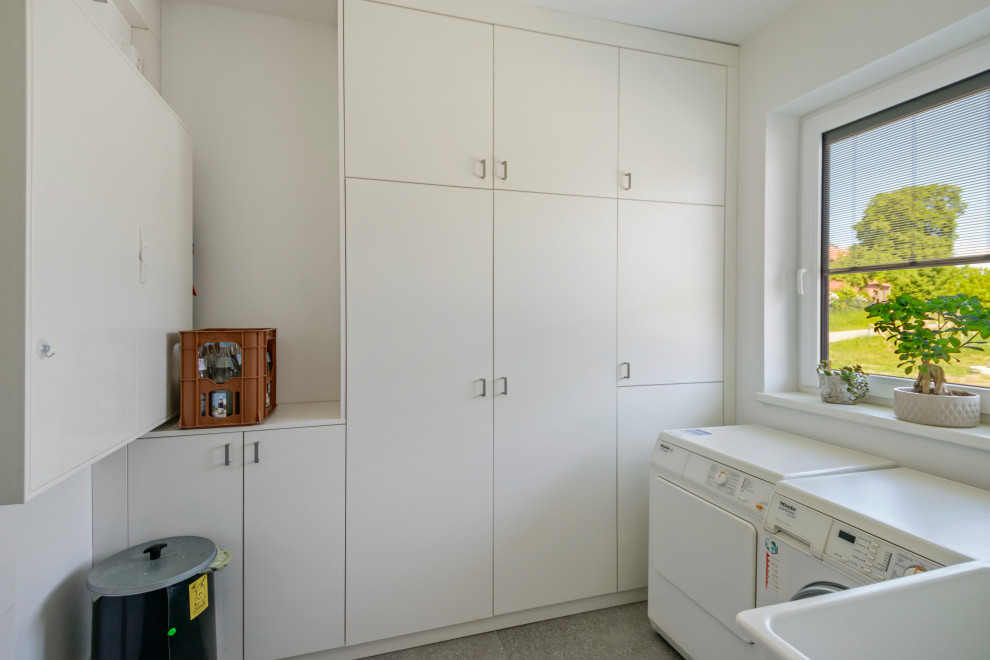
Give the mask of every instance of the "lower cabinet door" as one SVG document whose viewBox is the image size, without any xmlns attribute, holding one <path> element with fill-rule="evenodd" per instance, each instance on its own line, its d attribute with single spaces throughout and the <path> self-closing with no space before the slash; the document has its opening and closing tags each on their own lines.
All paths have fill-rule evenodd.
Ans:
<svg viewBox="0 0 990 660">
<path fill-rule="evenodd" d="M 495 615 L 616 592 L 615 351 L 616 205 L 614 200 L 499 191 L 495 192 L 495 532 L 494 603 Z"/>
<path fill-rule="evenodd" d="M 139 439 L 128 445 L 128 545 L 134 545 L 162 537 L 190 535 L 206 537 L 233 554 L 230 564 L 215 576 L 215 601 L 219 656 L 223 660 L 239 659 L 243 656 L 242 629 L 243 614 L 242 491 L 242 460 L 243 434 L 238 432 Z"/>
<path fill-rule="evenodd" d="M 248 660 L 274 660 L 344 646 L 344 563 L 345 429 L 342 425 L 245 432 L 244 464 L 244 657 Z"/>
<path fill-rule="evenodd" d="M 347 438 L 347 641 L 349 645 L 476 620 L 492 615 L 492 192 L 483 190 L 347 179 Z"/>
<path fill-rule="evenodd" d="M 650 460 L 658 435 L 662 430 L 692 427 L 717 426 L 723 423 L 723 383 L 689 384 L 618 388 L 618 587 L 620 591 L 648 586 L 648 551 Z"/>
</svg>

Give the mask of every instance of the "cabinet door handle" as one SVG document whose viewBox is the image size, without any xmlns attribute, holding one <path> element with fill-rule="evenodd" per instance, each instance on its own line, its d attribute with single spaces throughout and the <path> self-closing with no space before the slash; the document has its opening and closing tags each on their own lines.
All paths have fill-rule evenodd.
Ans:
<svg viewBox="0 0 990 660">
<path fill-rule="evenodd" d="M 500 378 L 496 380 L 501 380 L 503 383 L 503 389 L 501 393 L 503 395 L 507 395 L 508 393 L 508 381 L 507 377 L 500 377 Z M 498 394 L 497 391 L 496 394 Z"/>
<path fill-rule="evenodd" d="M 256 441 L 254 444 L 254 463 L 259 463 L 260 461 L 259 450 L 260 445 L 260 441 Z"/>
<path fill-rule="evenodd" d="M 482 390 L 481 397 L 486 398 L 487 396 L 487 379 L 483 378 L 484 379 L 480 379 L 482 384 Z"/>
<path fill-rule="evenodd" d="M 631 172 L 627 172 L 622 175 L 625 180 L 625 184 L 623 186 L 623 190 L 631 190 Z"/>
<path fill-rule="evenodd" d="M 231 447 L 230 443 L 226 443 L 224 449 L 224 465 L 229 467 L 230 463 L 230 447 Z"/>
<path fill-rule="evenodd" d="M 508 172 L 508 165 L 507 161 L 502 161 L 503 169 L 503 174 L 501 178 L 503 181 L 507 180 Z"/>
<path fill-rule="evenodd" d="M 482 169 L 482 173 L 480 176 L 481 179 L 486 179 L 487 175 L 487 162 L 486 158 L 481 160 Z"/>
<path fill-rule="evenodd" d="M 619 379 L 631 379 L 631 363 L 627 362 L 620 363 L 620 367 L 625 366 L 625 375 Z"/>
</svg>

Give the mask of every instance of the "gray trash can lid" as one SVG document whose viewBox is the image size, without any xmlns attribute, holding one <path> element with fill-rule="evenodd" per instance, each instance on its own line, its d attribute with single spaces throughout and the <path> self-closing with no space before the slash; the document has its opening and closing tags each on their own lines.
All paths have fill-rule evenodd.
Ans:
<svg viewBox="0 0 990 660">
<path fill-rule="evenodd" d="M 87 588 L 92 592 L 105 596 L 128 596 L 157 590 L 177 583 L 206 570 L 216 557 L 218 550 L 214 542 L 204 537 L 192 536 L 177 536 L 150 541 L 133 546 L 106 559 L 90 571 L 86 583 Z"/>
</svg>

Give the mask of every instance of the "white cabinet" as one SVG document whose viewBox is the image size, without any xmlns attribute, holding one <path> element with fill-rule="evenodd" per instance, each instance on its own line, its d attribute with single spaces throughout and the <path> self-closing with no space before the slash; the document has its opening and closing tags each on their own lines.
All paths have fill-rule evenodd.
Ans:
<svg viewBox="0 0 990 660">
<path fill-rule="evenodd" d="M 164 537 L 184 535 L 202 536 L 211 539 L 221 548 L 231 550 L 233 560 L 216 578 L 216 596 L 219 656 L 225 660 L 242 657 L 243 569 L 242 487 L 243 434 L 238 432 L 140 439 L 128 446 L 128 546 Z"/>
<path fill-rule="evenodd" d="M 346 176 L 375 179 L 492 188 L 492 87 L 493 29 L 491 25 L 358 0 L 346 0 L 344 10 L 347 29 L 344 50 Z"/>
<path fill-rule="evenodd" d="M 725 204 L 727 75 L 725 66 L 630 50 L 622 49 L 619 112 L 619 162 L 622 198 L 700 204 L 721 205 Z"/>
<path fill-rule="evenodd" d="M 649 463 L 660 430 L 721 425 L 723 421 L 723 386 L 719 382 L 645 387 L 621 388 L 618 392 L 618 488 L 618 590 L 623 591 L 647 586 L 648 570 L 649 491 Z"/>
<path fill-rule="evenodd" d="M 619 200 L 618 242 L 618 361 L 621 365 L 618 385 L 638 385 L 721 381 L 723 377 L 724 286 L 724 211 L 722 207 Z"/>
<path fill-rule="evenodd" d="M 344 606 L 345 426 L 317 426 L 300 428 L 244 432 L 244 657 L 248 660 L 272 660 L 344 646 Z"/>
<path fill-rule="evenodd" d="M 615 197 L 617 186 L 618 48 L 497 26 L 495 32 L 495 187 L 501 189 L 592 196 Z"/>
<path fill-rule="evenodd" d="M 345 427 L 341 425 L 211 433 L 191 433 L 139 439 L 127 447 L 129 546 L 158 538 L 181 535 L 205 536 L 232 553 L 232 562 L 216 576 L 219 655 L 225 659 L 271 660 L 344 646 L 344 485 Z"/>
<path fill-rule="evenodd" d="M 74 1 L 36 0 L 6 8 L 1 35 L 12 84 L 5 85 L 0 110 L 5 125 L 0 137 L 0 166 L 6 173 L 0 194 L 0 210 L 6 219 L 0 255 L 7 269 L 0 295 L 5 343 L 2 350 L 4 403 L 0 404 L 0 422 L 6 430 L 0 442 L 0 504 L 24 501 L 159 423 L 169 414 L 168 371 L 171 333 L 191 324 L 191 137 L 163 102 Z M 141 270 L 141 245 L 151 270 Z"/>
<path fill-rule="evenodd" d="M 616 213 L 614 200 L 509 192 L 495 192 L 495 615 L 616 591 L 615 504 L 615 266 Z"/>
<path fill-rule="evenodd" d="M 492 616 L 492 193 L 488 191 L 348 179 L 347 184 L 347 362 L 348 366 L 347 593 L 347 641 L 354 644 Z"/>
</svg>

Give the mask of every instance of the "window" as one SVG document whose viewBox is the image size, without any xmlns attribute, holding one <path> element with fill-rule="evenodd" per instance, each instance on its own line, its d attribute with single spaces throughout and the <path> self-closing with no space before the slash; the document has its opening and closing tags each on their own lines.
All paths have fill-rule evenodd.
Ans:
<svg viewBox="0 0 990 660">
<path fill-rule="evenodd" d="M 840 126 L 810 132 L 820 138 L 820 237 L 818 242 L 820 270 L 818 352 L 837 366 L 860 363 L 868 373 L 904 377 L 890 343 L 870 330 L 864 306 L 902 293 L 924 298 L 961 293 L 976 296 L 990 305 L 990 72 L 984 72 Z M 962 361 L 945 368 L 950 382 L 990 388 L 990 352 L 963 352 Z"/>
</svg>

